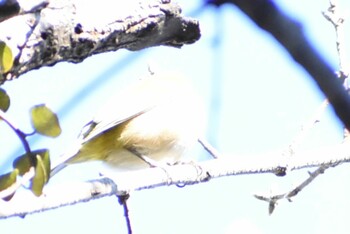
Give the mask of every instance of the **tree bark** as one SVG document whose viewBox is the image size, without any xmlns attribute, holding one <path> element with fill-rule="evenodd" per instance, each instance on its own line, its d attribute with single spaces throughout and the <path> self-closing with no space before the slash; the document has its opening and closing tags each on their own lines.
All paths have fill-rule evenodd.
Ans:
<svg viewBox="0 0 350 234">
<path fill-rule="evenodd" d="M 140 50 L 148 47 L 164 45 L 175 47 L 180 47 L 185 44 L 190 44 L 200 39 L 199 21 L 181 15 L 181 8 L 175 3 L 169 1 L 153 0 L 136 2 L 132 1 L 126 5 L 134 7 L 115 9 L 115 14 L 110 14 L 108 18 L 97 14 L 105 13 L 101 11 L 108 8 L 107 3 L 99 2 L 96 11 L 91 13 L 84 10 L 84 2 L 64 0 L 52 0 L 39 7 L 34 6 L 27 10 L 22 9 L 19 13 L 0 23 L 0 40 L 4 41 L 11 48 L 14 59 L 14 67 L 0 79 L 0 84 L 17 77 L 31 70 L 46 66 L 50 66 L 62 61 L 77 63 L 92 55 L 122 49 L 127 49 L 133 51 Z M 101 22 L 101 18 L 108 19 Z"/>
</svg>

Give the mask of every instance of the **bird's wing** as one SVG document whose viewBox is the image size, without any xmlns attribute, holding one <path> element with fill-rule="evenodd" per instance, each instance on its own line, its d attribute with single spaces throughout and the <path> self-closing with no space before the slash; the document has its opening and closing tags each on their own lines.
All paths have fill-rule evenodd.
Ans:
<svg viewBox="0 0 350 234">
<path fill-rule="evenodd" d="M 123 123 L 140 115 L 154 108 L 154 106 L 153 106 L 134 113 L 129 115 L 122 118 L 116 118 L 109 121 L 103 121 L 93 120 L 86 124 L 83 128 L 79 136 L 79 140 L 80 139 L 82 143 L 86 142 L 106 131 Z"/>
<path fill-rule="evenodd" d="M 82 143 L 86 142 L 106 131 L 118 125 L 149 111 L 154 108 L 167 102 L 171 99 L 172 92 L 170 92 L 173 87 L 169 84 L 161 80 L 160 77 L 149 77 L 124 90 L 113 97 L 98 111 L 94 119 L 87 124 L 83 129 L 79 137 Z"/>
</svg>

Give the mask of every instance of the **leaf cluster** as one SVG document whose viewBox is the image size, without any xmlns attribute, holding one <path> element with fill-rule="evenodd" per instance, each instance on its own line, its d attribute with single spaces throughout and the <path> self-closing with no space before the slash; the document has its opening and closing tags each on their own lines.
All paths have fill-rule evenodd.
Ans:
<svg viewBox="0 0 350 234">
<path fill-rule="evenodd" d="M 25 153 L 15 158 L 13 162 L 13 171 L 0 175 L 0 198 L 7 201 L 13 197 L 17 189 L 21 186 L 29 183 L 29 188 L 36 196 L 40 196 L 42 193 L 44 185 L 49 181 L 51 168 L 50 163 L 50 154 L 48 149 L 40 149 L 32 150 L 28 142 L 27 138 L 35 134 L 38 134 L 49 137 L 57 137 L 62 133 L 57 115 L 49 108 L 44 104 L 33 106 L 30 111 L 30 117 L 34 132 L 29 134 L 25 133 L 15 126 L 7 116 L 5 112 L 10 108 L 10 98 L 4 89 L 0 89 L 0 116 L 1 124 L 4 122 L 10 127 L 21 140 Z"/>
</svg>

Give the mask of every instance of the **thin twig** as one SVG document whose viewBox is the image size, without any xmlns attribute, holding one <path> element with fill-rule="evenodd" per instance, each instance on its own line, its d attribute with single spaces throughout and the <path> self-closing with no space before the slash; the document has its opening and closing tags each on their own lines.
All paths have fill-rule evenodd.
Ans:
<svg viewBox="0 0 350 234">
<path fill-rule="evenodd" d="M 291 154 L 296 151 L 297 147 L 301 144 L 312 129 L 315 125 L 316 123 L 320 122 L 321 116 L 323 114 L 329 103 L 327 99 L 322 102 L 322 103 L 309 120 L 302 125 L 301 130 L 294 138 L 288 147 L 288 152 Z"/>
<path fill-rule="evenodd" d="M 348 77 L 349 73 L 347 62 L 346 50 L 346 46 L 344 32 L 344 26 L 345 18 L 344 18 L 339 10 L 339 6 L 337 1 L 335 0 L 329 0 L 330 6 L 327 11 L 323 11 L 322 13 L 325 18 L 330 22 L 331 22 L 335 29 L 336 37 L 336 43 L 337 51 L 339 59 L 339 77 L 344 80 Z"/>
<path fill-rule="evenodd" d="M 128 233 L 128 234 L 132 234 L 132 228 L 129 214 L 129 210 L 127 204 L 127 200 L 128 200 L 130 196 L 129 194 L 124 194 L 126 195 L 117 195 L 119 204 L 123 206 L 124 214 L 124 215 L 126 222 Z"/>
<path fill-rule="evenodd" d="M 202 137 L 197 139 L 199 140 L 198 141 L 209 154 L 215 159 L 219 158 L 220 157 L 220 153 L 206 140 Z"/>
<path fill-rule="evenodd" d="M 329 164 L 327 165 L 323 165 L 321 166 L 313 172 L 309 172 L 309 177 L 299 185 L 285 195 L 285 198 L 291 201 L 291 198 L 295 196 L 301 191 L 309 184 L 318 176 L 322 174 L 324 174 L 325 170 L 329 168 L 338 165 L 336 164 Z"/>
<path fill-rule="evenodd" d="M 28 142 L 26 139 L 27 134 L 26 134 L 19 129 L 10 119 L 10 118 L 7 117 L 5 112 L 3 112 L 0 108 L 0 119 L 1 119 L 13 130 L 20 140 L 22 144 L 24 149 L 28 155 L 31 155 L 31 150 Z M 32 158 L 33 158 L 33 163 L 32 165 L 34 165 L 34 156 L 29 156 Z"/>
<path fill-rule="evenodd" d="M 317 169 L 313 172 L 309 172 L 309 177 L 304 181 L 290 191 L 285 193 L 276 195 L 268 196 L 255 194 L 254 197 L 255 197 L 260 200 L 265 201 L 269 203 L 269 207 L 268 207 L 270 216 L 272 214 L 279 200 L 286 199 L 291 202 L 291 198 L 295 196 L 300 192 L 320 175 L 324 173 L 326 169 L 330 167 L 335 166 L 338 164 L 336 163 L 334 164 L 322 165 Z"/>
</svg>

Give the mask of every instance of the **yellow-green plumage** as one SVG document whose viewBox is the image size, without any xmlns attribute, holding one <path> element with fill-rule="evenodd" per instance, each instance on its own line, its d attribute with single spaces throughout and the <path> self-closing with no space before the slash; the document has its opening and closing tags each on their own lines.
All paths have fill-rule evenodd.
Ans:
<svg viewBox="0 0 350 234">
<path fill-rule="evenodd" d="M 87 125 L 80 137 L 80 149 L 76 151 L 73 155 L 66 158 L 63 163 L 65 164 L 82 162 L 92 160 L 101 160 L 118 169 L 128 170 L 141 168 L 149 166 L 132 152 L 136 152 L 153 160 L 166 163 L 174 163 L 182 156 L 185 149 L 191 144 L 195 142 L 202 131 L 204 115 L 202 109 L 201 103 L 186 79 L 182 77 L 169 75 L 163 76 L 156 75 L 144 79 L 113 97 L 97 114 L 95 118 Z"/>
</svg>

